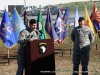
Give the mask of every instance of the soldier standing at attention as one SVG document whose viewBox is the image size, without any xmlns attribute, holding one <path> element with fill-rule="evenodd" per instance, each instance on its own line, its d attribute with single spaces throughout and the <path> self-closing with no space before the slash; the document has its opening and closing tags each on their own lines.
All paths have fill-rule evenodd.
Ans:
<svg viewBox="0 0 100 75">
<path fill-rule="evenodd" d="M 79 26 L 73 29 L 71 34 L 71 38 L 74 44 L 73 50 L 74 48 L 73 53 L 73 75 L 79 75 L 79 65 L 81 62 L 82 68 L 82 75 L 88 75 L 88 66 L 89 58 L 90 46 L 94 41 L 95 37 L 94 39 L 94 34 L 93 33 L 89 27 L 85 25 L 85 22 L 84 17 L 80 17 L 78 21 L 79 22 Z"/>
<path fill-rule="evenodd" d="M 39 39 L 39 31 L 37 29 L 37 23 L 35 19 L 31 19 L 29 23 L 30 23 L 29 28 L 22 30 L 20 34 L 19 35 L 18 44 L 19 42 L 20 46 L 18 50 L 17 62 L 18 66 L 18 67 L 16 75 L 23 75 L 24 63 L 24 48 L 28 41 L 32 41 L 36 39 Z"/>
</svg>

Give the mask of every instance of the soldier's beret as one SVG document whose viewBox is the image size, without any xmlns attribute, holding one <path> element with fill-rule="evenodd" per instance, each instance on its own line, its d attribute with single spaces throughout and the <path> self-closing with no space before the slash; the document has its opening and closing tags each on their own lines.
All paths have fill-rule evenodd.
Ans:
<svg viewBox="0 0 100 75">
<path fill-rule="evenodd" d="M 37 20 L 33 19 L 32 19 L 28 22 L 31 24 L 37 23 Z"/>
<path fill-rule="evenodd" d="M 79 18 L 78 22 L 82 22 L 80 21 L 85 20 L 84 17 L 79 17 Z"/>
</svg>

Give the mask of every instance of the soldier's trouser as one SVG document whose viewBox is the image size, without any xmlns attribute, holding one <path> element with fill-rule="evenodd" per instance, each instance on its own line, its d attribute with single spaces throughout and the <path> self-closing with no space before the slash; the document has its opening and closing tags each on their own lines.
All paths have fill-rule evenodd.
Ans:
<svg viewBox="0 0 100 75">
<path fill-rule="evenodd" d="M 88 75 L 88 67 L 89 55 L 89 51 L 74 51 L 73 54 L 73 75 L 79 75 L 79 72 L 82 72 L 82 75 Z M 79 71 L 79 67 L 80 61 L 82 66 L 82 71 Z"/>
<path fill-rule="evenodd" d="M 18 55 L 17 59 L 18 67 L 16 75 L 23 75 L 23 70 L 25 65 L 24 64 L 24 56 L 22 55 L 23 56 L 19 55 Z"/>
<path fill-rule="evenodd" d="M 16 75 L 23 75 L 24 64 L 20 63 L 19 65 L 18 63 L 18 67 Z"/>
</svg>

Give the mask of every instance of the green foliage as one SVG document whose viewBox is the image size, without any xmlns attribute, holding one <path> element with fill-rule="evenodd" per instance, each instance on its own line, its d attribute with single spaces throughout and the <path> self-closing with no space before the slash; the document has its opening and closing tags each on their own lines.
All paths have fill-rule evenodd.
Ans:
<svg viewBox="0 0 100 75">
<path fill-rule="evenodd" d="M 85 3 L 86 3 L 87 7 L 87 9 L 91 12 L 92 12 L 94 4 L 94 2 L 92 1 L 88 1 L 86 2 L 77 2 L 79 10 L 79 12 L 84 12 L 85 9 L 84 8 Z M 62 4 L 61 3 L 62 7 L 67 7 L 68 5 L 70 12 L 75 12 L 76 6 L 76 2 L 71 2 L 73 3 L 66 3 Z M 95 2 L 95 3 L 97 7 L 99 11 L 100 9 L 100 2 Z M 56 5 L 59 6 L 59 5 L 60 4 Z"/>
</svg>

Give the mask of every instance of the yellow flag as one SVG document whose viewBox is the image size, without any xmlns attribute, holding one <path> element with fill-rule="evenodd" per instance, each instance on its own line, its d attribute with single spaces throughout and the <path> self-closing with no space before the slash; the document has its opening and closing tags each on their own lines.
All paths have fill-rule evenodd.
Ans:
<svg viewBox="0 0 100 75">
<path fill-rule="evenodd" d="M 90 28 L 93 32 L 96 37 L 97 34 L 94 27 L 92 22 L 88 14 L 86 4 L 85 5 L 85 19 L 86 25 L 90 27 Z"/>
</svg>

